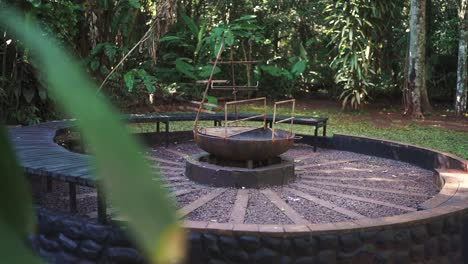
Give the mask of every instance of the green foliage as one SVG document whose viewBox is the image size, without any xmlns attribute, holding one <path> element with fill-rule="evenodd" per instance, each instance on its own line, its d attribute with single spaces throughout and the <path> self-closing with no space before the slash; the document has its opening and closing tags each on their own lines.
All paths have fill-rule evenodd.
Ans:
<svg viewBox="0 0 468 264">
<path fill-rule="evenodd" d="M 0 60 L 6 58 L 5 62 L 0 63 L 0 119 L 8 123 L 34 124 L 46 119 L 54 116 L 55 110 L 53 106 L 53 102 L 44 88 L 42 78 L 35 69 L 37 66 L 34 61 L 30 58 L 28 49 L 24 48 L 22 42 L 14 39 L 8 31 L 0 29 L 0 54 L 5 50 L 5 55 L 0 55 Z M 33 22 L 37 22 L 42 28 L 46 36 L 55 36 L 58 40 L 59 45 L 68 47 L 72 49 L 75 48 L 75 41 L 78 31 L 77 25 L 79 18 L 80 6 L 70 0 L 53 1 L 23 0 L 21 1 L 6 1 L 18 6 L 25 10 L 24 19 Z M 0 5 L 4 5 L 4 2 L 0 1 Z"/>
<path fill-rule="evenodd" d="M 431 0 L 428 4 L 427 16 L 431 18 L 427 22 L 427 57 L 426 61 L 427 65 L 426 71 L 427 87 L 429 95 L 436 100 L 448 100 L 445 98 L 453 98 L 454 87 L 456 87 L 457 75 L 456 70 L 458 62 L 458 42 L 459 38 L 458 7 L 453 1 Z"/>
<path fill-rule="evenodd" d="M 29 263 L 34 264 L 43 262 L 36 257 L 33 252 L 24 246 L 24 241 L 23 236 L 20 236 L 12 230 L 11 226 L 4 222 L 3 219 L 0 219 L 0 230 L 2 237 L 0 240 L 0 253 L 2 256 L 2 262 L 7 263 Z M 4 177 L 8 176 L 2 175 Z"/>
<path fill-rule="evenodd" d="M 206 98 L 208 103 L 210 104 L 217 105 L 218 103 L 218 99 L 216 97 L 212 96 L 207 96 Z M 205 104 L 204 108 L 211 111 L 214 110 L 214 107 L 210 106 L 206 106 Z"/>
<path fill-rule="evenodd" d="M 343 1 L 339 0 L 328 4 L 324 10 L 327 15 L 326 20 L 328 24 L 327 34 L 331 37 L 331 43 L 336 49 L 336 55 L 331 63 L 331 67 L 337 70 L 335 77 L 335 82 L 343 86 L 344 91 L 339 95 L 344 109 L 348 105 L 353 109 L 357 109 L 368 100 L 368 89 L 373 86 L 372 79 L 376 71 L 373 61 L 375 50 L 378 49 L 378 41 L 380 40 L 377 36 L 381 35 L 382 29 L 385 22 L 382 15 L 386 12 L 391 12 L 394 7 L 394 3 L 387 1 L 379 1 L 361 0 Z"/>
<path fill-rule="evenodd" d="M 288 79 L 292 79 L 292 76 L 288 70 L 279 67 L 268 65 L 263 65 L 265 66 L 261 66 L 261 69 L 267 73 L 273 76 L 278 77 L 284 77 Z"/>
<path fill-rule="evenodd" d="M 202 19 L 197 21 L 182 13 L 182 21 L 175 25 L 174 30 L 160 39 L 161 46 L 160 49 L 162 55 L 156 69 L 158 79 L 162 85 L 172 85 L 174 82 L 179 83 L 179 93 L 188 95 L 188 97 L 199 97 L 198 90 L 187 84 L 193 83 L 197 80 L 207 79 L 210 75 L 212 70 L 212 65 L 208 63 L 214 59 L 221 45 L 221 42 L 224 37 L 226 49 L 232 46 L 239 45 L 244 41 L 259 41 L 263 38 L 258 32 L 260 27 L 256 25 L 255 16 L 246 16 L 236 20 L 231 23 L 219 23 L 216 27 L 208 28 L 208 19 Z M 216 67 L 214 73 L 216 77 L 223 78 L 229 73 L 223 72 L 221 67 Z"/>
<path fill-rule="evenodd" d="M 57 38 L 62 45 L 72 48 L 78 48 L 75 41 L 80 29 L 76 27 L 76 26 L 80 19 L 81 6 L 74 1 L 70 0 L 62 0 L 60 1 L 43 1 L 41 4 L 31 11 L 40 23 L 41 28 L 51 37 Z M 41 2 L 40 0 L 32 0 L 36 2 Z"/>
<path fill-rule="evenodd" d="M 26 186 L 26 182 L 21 169 L 16 162 L 14 151 L 8 139 L 6 131 L 0 126 L 0 153 L 2 158 L 0 160 L 0 170 L 2 173 L 2 183 L 0 186 L 0 209 L 0 225 L 8 226 L 12 233 L 13 233 L 17 236 L 24 237 L 29 233 L 34 231 L 35 221 L 32 205 L 32 198 Z"/>
<path fill-rule="evenodd" d="M 176 70 L 188 77 L 192 79 L 197 80 L 197 76 L 194 73 L 195 69 L 196 68 L 189 63 L 193 61 L 192 60 L 188 58 L 177 58 L 175 62 L 175 64 Z"/>
<path fill-rule="evenodd" d="M 142 155 L 142 149 L 123 127 L 116 111 L 111 108 L 101 95 L 96 95 L 96 87 L 86 76 L 76 61 L 72 59 L 49 38 L 45 38 L 40 29 L 32 25 L 27 25 L 18 14 L 7 8 L 0 9 L 1 23 L 11 30 L 35 56 L 47 78 L 47 84 L 52 94 L 59 99 L 60 105 L 76 118 L 84 139 L 94 147 L 95 162 L 99 184 L 99 188 L 104 188 L 112 203 L 129 219 L 130 235 L 146 254 L 149 260 L 162 263 L 177 261 L 181 254 L 180 244 L 183 235 L 178 227 L 174 204 L 167 196 L 167 191 L 158 182 L 152 181 L 153 176 L 159 177 L 149 167 Z M 1 212 L 14 217 L 6 221 L 0 222 L 0 229 L 5 230 L 3 222 L 11 227 L 23 228 L 15 236 L 26 233 L 24 228 L 29 226 L 30 220 L 30 205 L 27 194 L 22 200 L 18 200 L 20 206 L 10 202 L 10 206 L 15 205 L 15 210 L 22 210 L 17 213 L 5 211 L 7 207 L 1 207 Z M 5 158 L 2 154 L 2 161 L 0 165 L 5 166 L 4 162 L 12 162 L 6 168 L 11 185 L 5 185 L 5 188 L 10 188 L 9 194 L 17 187 L 19 195 L 23 195 L 24 185 L 18 182 L 23 178 L 18 176 L 18 171 L 14 167 L 11 152 Z M 14 245 L 20 248 L 10 252 L 5 252 L 7 258 L 24 249 L 22 245 Z M 8 147 L 3 144 L 0 149 L 8 151 Z M 0 144 L 5 137 L 0 136 Z M 24 216 L 26 220 L 17 219 Z M 5 241 L 6 237 L 2 237 L 1 241 Z M 25 214 L 22 209 L 28 209 Z"/>
<path fill-rule="evenodd" d="M 200 86 L 193 86 L 195 80 L 205 79 L 209 74 L 210 61 L 214 59 L 223 35 L 228 51 L 223 53 L 223 60 L 230 59 L 229 51 L 232 46 L 234 60 L 259 60 L 258 65 L 236 69 L 236 83 L 252 85 L 259 81 L 260 91 L 256 94 L 277 97 L 293 95 L 340 97 L 345 107 L 358 108 L 372 98 L 391 98 L 400 97 L 404 79 L 407 44 L 408 14 L 408 2 L 403 0 L 387 1 L 358 0 L 284 1 L 275 0 L 261 1 L 233 1 L 229 2 L 188 0 L 177 6 L 177 21 L 159 41 L 156 62 L 150 52 L 153 46 L 151 37 L 134 51 L 108 80 L 103 90 L 113 99 L 124 104 L 128 101 L 147 101 L 147 93 L 153 91 L 157 97 L 183 99 L 200 96 Z M 56 35 L 62 46 L 72 49 L 87 67 L 97 82 L 101 82 L 146 32 L 157 14 L 156 1 L 118 0 L 83 1 L 61 0 L 56 1 L 24 0 L 18 1 L 2 0 L 14 4 L 26 12 L 29 19 L 38 21 L 48 36 Z M 0 74 L 0 97 L 3 119 L 14 120 L 24 123 L 37 122 L 49 117 L 48 113 L 55 111 L 46 93 L 39 89 L 41 80 L 35 71 L 26 68 L 36 68 L 19 41 L 14 40 L 8 50 L 6 78 Z M 428 2 L 428 56 L 427 79 L 430 96 L 445 101 L 452 100 L 456 75 L 453 67 L 456 63 L 458 38 L 457 7 L 451 1 L 433 0 Z M 229 67 L 221 66 L 216 71 L 216 79 L 231 79 Z M 11 37 L 7 35 L 1 39 L 0 48 Z M 26 74 L 22 73 L 23 66 L 13 67 L 14 63 L 25 64 Z M 149 78 L 137 75 L 138 70 L 144 70 Z"/>
<path fill-rule="evenodd" d="M 154 76 L 150 75 L 143 69 L 133 69 L 129 71 L 124 75 L 124 81 L 128 91 L 132 91 L 134 89 L 135 83 L 139 84 L 137 83 L 143 84 L 146 89 L 148 93 L 154 93 L 155 91 L 155 87 L 154 82 L 155 84 L 156 79 Z"/>
<path fill-rule="evenodd" d="M 198 27 L 193 19 L 189 17 L 185 14 L 181 14 L 181 16 L 184 22 L 191 32 L 193 36 L 198 36 L 199 32 L 199 31 Z"/>
<path fill-rule="evenodd" d="M 272 93 L 274 97 L 278 97 L 286 96 L 284 97 L 292 96 L 299 81 L 303 76 L 306 70 L 308 65 L 308 61 L 307 54 L 304 49 L 302 44 L 300 44 L 301 50 L 299 56 L 294 56 L 289 59 L 290 66 L 290 70 L 280 67 L 282 66 L 266 65 L 261 65 L 260 69 L 267 74 L 277 78 L 282 85 L 282 89 L 277 89 Z"/>
<path fill-rule="evenodd" d="M 299 75 L 303 73 L 306 69 L 307 65 L 307 61 L 305 60 L 300 60 L 293 64 L 293 65 L 291 69 L 291 73 L 294 75 Z"/>
</svg>

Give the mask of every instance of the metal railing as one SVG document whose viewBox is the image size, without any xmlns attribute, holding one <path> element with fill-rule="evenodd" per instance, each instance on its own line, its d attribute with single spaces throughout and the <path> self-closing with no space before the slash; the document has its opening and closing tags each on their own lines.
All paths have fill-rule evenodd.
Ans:
<svg viewBox="0 0 468 264">
<path fill-rule="evenodd" d="M 211 89 L 216 90 L 233 90 L 233 89 L 245 91 L 258 91 L 258 87 L 259 83 L 258 80 L 255 86 L 249 85 L 244 86 L 232 85 L 223 85 L 225 86 L 219 85 L 214 85 L 214 82 L 211 83 Z"/>
<path fill-rule="evenodd" d="M 267 112 L 266 101 L 266 97 L 262 97 L 260 98 L 249 99 L 227 102 L 225 104 L 225 137 L 227 137 L 228 125 L 234 123 L 237 127 L 238 123 L 238 122 L 251 120 L 256 118 L 263 117 L 264 121 L 263 123 L 263 127 L 266 128 L 266 119 L 267 115 L 266 110 Z M 249 117 L 240 119 L 238 119 L 236 115 L 235 120 L 228 121 L 228 106 L 231 105 L 235 105 L 253 102 L 255 102 L 256 101 L 263 101 L 264 105 L 264 113 L 262 114 Z"/>
<path fill-rule="evenodd" d="M 223 36 L 220 47 L 216 56 L 216 59 L 214 63 L 208 80 L 206 80 L 206 85 L 201 102 L 199 106 L 194 124 L 194 128 L 193 131 L 197 131 L 198 127 L 199 118 L 203 107 L 206 103 L 205 101 L 207 96 L 208 91 L 213 81 L 213 76 L 215 72 L 216 66 L 220 59 L 222 52 L 224 48 L 225 44 L 224 36 Z"/>
<path fill-rule="evenodd" d="M 275 125 L 280 123 L 284 123 L 285 122 L 290 121 L 290 126 L 289 131 L 290 135 L 292 135 L 292 131 L 293 123 L 295 119 L 295 99 L 289 99 L 291 100 L 287 100 L 276 102 L 274 104 L 274 108 L 272 124 L 272 139 L 274 139 L 275 133 Z M 283 119 L 278 121 L 276 121 L 276 114 L 277 106 L 281 104 L 285 104 L 288 103 L 292 103 L 291 117 Z"/>
</svg>

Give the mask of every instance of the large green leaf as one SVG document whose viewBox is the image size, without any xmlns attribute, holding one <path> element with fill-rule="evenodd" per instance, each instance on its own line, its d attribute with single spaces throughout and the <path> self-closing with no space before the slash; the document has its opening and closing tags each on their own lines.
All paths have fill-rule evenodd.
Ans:
<svg viewBox="0 0 468 264">
<path fill-rule="evenodd" d="M 143 149 L 128 133 L 120 119 L 120 114 L 115 111 L 101 94 L 96 94 L 97 87 L 86 75 L 77 62 L 60 49 L 53 41 L 36 26 L 26 26 L 20 15 L 11 9 L 3 8 L 0 11 L 0 23 L 20 39 L 36 58 L 45 74 L 50 91 L 65 110 L 73 117 L 77 118 L 77 123 L 82 133 L 84 140 L 93 146 L 99 186 L 105 190 L 111 202 L 128 219 L 129 227 L 129 234 L 150 260 L 160 263 L 166 263 L 180 257 L 183 249 L 183 235 L 181 230 L 178 226 L 175 207 L 173 201 L 168 198 L 167 190 L 158 183 L 152 180 L 155 176 L 142 155 Z"/>
<path fill-rule="evenodd" d="M 104 46 L 104 52 L 106 56 L 107 56 L 110 61 L 113 61 L 115 54 L 116 56 L 117 51 L 116 47 L 114 45 L 108 44 Z"/>
<path fill-rule="evenodd" d="M 132 70 L 124 74 L 124 80 L 126 87 L 128 91 L 132 91 L 134 86 L 135 72 Z"/>
<path fill-rule="evenodd" d="M 0 254 L 2 263 L 27 263 L 29 264 L 42 263 L 39 258 L 34 255 L 31 250 L 26 247 L 24 241 L 23 237 L 18 236 L 18 234 L 11 228 L 11 224 L 6 223 L 3 219 L 0 219 L 0 232 L 1 236 L 0 241 Z M 13 201 L 6 199 L 11 203 L 10 207 L 15 207 L 19 205 L 13 203 Z M 13 191 L 16 186 L 8 186 L 4 185 Z M 23 175 L 19 175 L 21 180 L 23 177 Z M 29 192 L 24 194 L 30 196 Z M 4 171 L 1 172 L 4 173 Z M 31 203 L 28 204 L 31 205 Z"/>
<path fill-rule="evenodd" d="M 304 60 L 300 60 L 294 64 L 291 69 L 291 73 L 296 74 L 302 74 L 305 70 L 307 66 L 307 61 Z"/>
<path fill-rule="evenodd" d="M 11 232 L 24 238 L 28 232 L 32 232 L 35 224 L 35 220 L 32 205 L 32 198 L 30 193 L 26 186 L 26 181 L 22 171 L 18 165 L 13 150 L 6 133 L 2 126 L 0 126 L 0 178 L 1 182 L 0 187 L 0 220 L 3 224 L 7 225 Z M 0 237 L 0 241 L 4 238 Z"/>
<path fill-rule="evenodd" d="M 136 9 L 142 8 L 141 7 L 141 3 L 137 0 L 128 0 L 128 2 L 130 5 L 131 6 Z"/>
<path fill-rule="evenodd" d="M 197 37 L 197 44 L 194 53 L 196 55 L 200 52 L 203 42 L 205 33 L 206 31 L 208 20 L 205 18 L 202 23 L 199 31 Z"/>
<path fill-rule="evenodd" d="M 290 72 L 280 67 L 269 65 L 262 65 L 261 68 L 262 70 L 271 75 L 276 77 L 280 77 L 283 76 L 289 79 L 292 79 Z"/>
<path fill-rule="evenodd" d="M 168 42 L 175 41 L 180 42 L 182 39 L 180 37 L 176 36 L 172 36 L 168 35 L 169 36 L 165 36 L 159 39 L 159 42 Z"/>
<path fill-rule="evenodd" d="M 139 69 L 138 72 L 138 76 L 140 77 L 148 92 L 149 93 L 153 93 L 155 92 L 155 88 L 154 84 L 155 80 L 155 77 L 149 74 L 143 69 Z"/>
<path fill-rule="evenodd" d="M 99 69 L 100 65 L 100 64 L 99 60 L 95 59 L 90 63 L 90 66 L 91 70 L 96 71 Z"/>
<path fill-rule="evenodd" d="M 225 30 L 224 32 L 225 42 L 226 46 L 232 46 L 234 43 L 234 36 L 232 31 L 230 30 Z"/>
<path fill-rule="evenodd" d="M 218 99 L 216 97 L 212 96 L 209 96 L 209 94 L 206 98 L 208 103 L 210 104 L 217 105 L 218 103 Z M 205 105 L 204 108 L 210 111 L 211 111 L 215 108 L 213 106 L 209 106 Z"/>
<path fill-rule="evenodd" d="M 198 75 L 202 78 L 208 78 L 211 74 L 213 68 L 214 67 L 210 65 L 206 65 L 198 68 Z M 222 70 L 218 67 L 216 67 L 214 71 L 214 74 L 220 73 L 221 71 Z"/>
<path fill-rule="evenodd" d="M 299 42 L 299 44 L 300 56 L 302 60 L 308 60 L 308 55 L 306 50 L 302 43 L 303 42 Z"/>
<path fill-rule="evenodd" d="M 35 7 L 36 7 L 36 8 L 40 6 L 42 2 L 41 0 L 26 0 L 29 2 Z"/>
<path fill-rule="evenodd" d="M 186 62 L 185 58 L 177 58 L 175 62 L 176 68 L 176 70 L 182 73 L 188 77 L 196 80 L 197 78 L 194 73 L 194 67 L 190 64 Z"/>
<path fill-rule="evenodd" d="M 198 36 L 198 32 L 199 32 L 198 28 L 194 20 L 186 15 L 185 14 L 181 14 L 181 16 L 184 22 L 190 30 L 193 35 L 194 36 Z"/>
</svg>

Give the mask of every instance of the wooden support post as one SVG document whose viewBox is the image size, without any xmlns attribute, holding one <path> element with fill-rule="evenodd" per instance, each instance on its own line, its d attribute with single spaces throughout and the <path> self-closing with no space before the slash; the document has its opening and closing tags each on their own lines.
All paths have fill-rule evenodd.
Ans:
<svg viewBox="0 0 468 264">
<path fill-rule="evenodd" d="M 165 146 L 168 147 L 169 143 L 169 121 L 166 121 L 165 124 Z"/>
<path fill-rule="evenodd" d="M 247 160 L 247 168 L 249 169 L 253 169 L 253 160 Z"/>
<path fill-rule="evenodd" d="M 46 191 L 48 192 L 52 192 L 53 188 L 53 183 L 51 178 L 47 177 L 46 180 Z"/>
<path fill-rule="evenodd" d="M 160 130 L 160 123 L 158 120 L 156 123 L 156 132 L 158 132 L 159 134 Z"/>
<path fill-rule="evenodd" d="M 97 187 L 97 200 L 98 222 L 102 224 L 106 224 L 107 222 L 107 210 L 106 199 L 104 194 L 100 187 Z"/>
<path fill-rule="evenodd" d="M 318 129 L 318 124 L 316 127 L 315 125 L 314 136 L 314 147 L 313 151 L 316 152 L 317 146 Z"/>
<path fill-rule="evenodd" d="M 76 185 L 77 184 L 69 182 L 69 208 L 71 212 L 75 213 L 77 210 L 77 204 L 76 189 Z"/>
</svg>

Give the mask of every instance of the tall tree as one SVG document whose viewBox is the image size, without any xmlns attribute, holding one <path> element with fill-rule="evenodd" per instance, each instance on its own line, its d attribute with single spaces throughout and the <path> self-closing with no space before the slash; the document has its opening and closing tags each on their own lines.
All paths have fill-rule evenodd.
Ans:
<svg viewBox="0 0 468 264">
<path fill-rule="evenodd" d="M 428 76 L 427 69 L 431 66 L 430 63 L 427 63 L 426 58 L 428 58 L 427 53 L 428 41 L 427 43 L 428 28 L 427 30 L 428 25 L 427 21 L 428 15 L 430 16 L 431 14 L 428 9 L 428 6 L 432 5 L 432 0 L 424 0 L 424 6 L 421 7 L 423 14 L 423 20 L 424 24 L 421 24 L 421 30 L 423 30 L 424 38 L 423 36 L 424 48 L 423 66 L 424 67 L 422 87 L 420 87 L 421 91 L 421 107 L 423 113 L 429 113 L 433 110 L 431 105 L 429 99 L 427 88 L 427 78 Z"/>
<path fill-rule="evenodd" d="M 425 22 L 426 12 L 426 0 L 411 0 L 410 5 L 410 17 L 409 21 L 410 35 L 409 45 L 408 66 L 407 82 L 408 84 L 408 114 L 415 118 L 423 118 L 421 103 L 421 98 L 422 90 L 425 89 L 425 51 L 426 37 L 425 28 L 426 20 Z"/>
<path fill-rule="evenodd" d="M 459 11 L 459 46 L 458 57 L 457 80 L 456 92 L 455 105 L 455 111 L 456 115 L 461 115 L 466 110 L 467 104 L 467 40 L 467 0 L 461 0 Z"/>
</svg>

